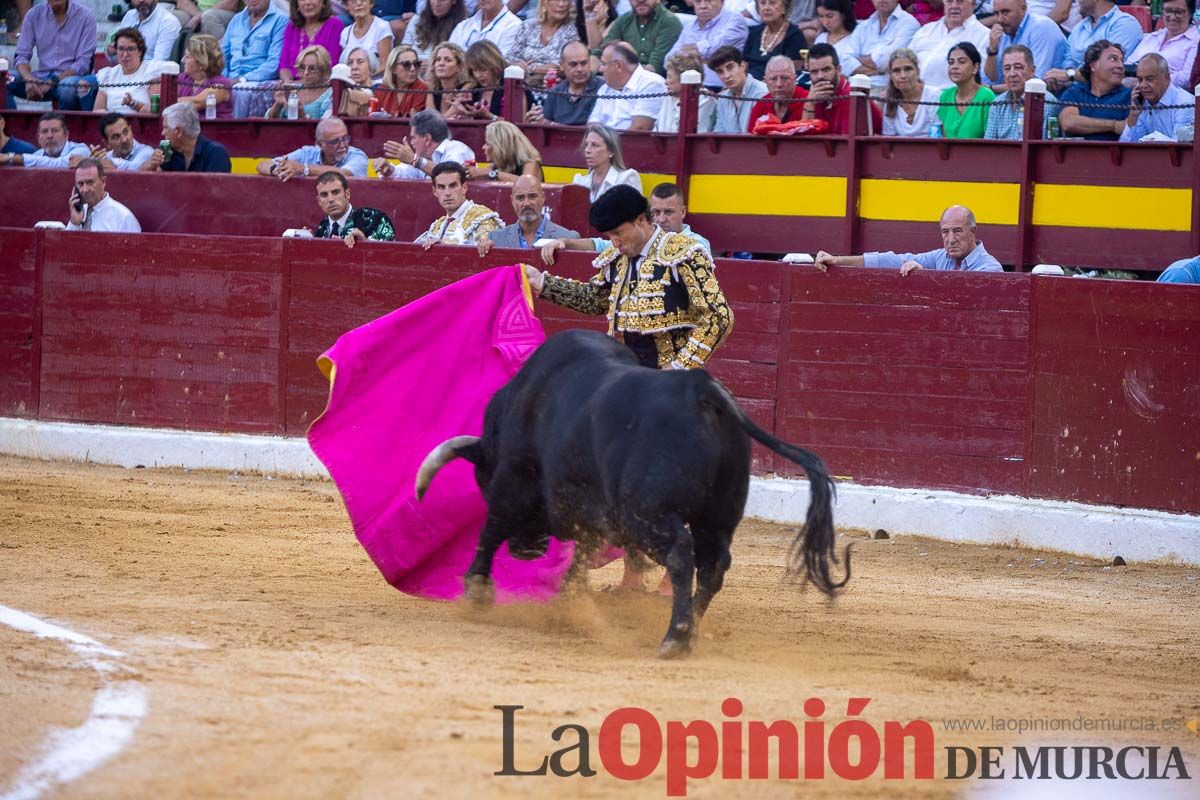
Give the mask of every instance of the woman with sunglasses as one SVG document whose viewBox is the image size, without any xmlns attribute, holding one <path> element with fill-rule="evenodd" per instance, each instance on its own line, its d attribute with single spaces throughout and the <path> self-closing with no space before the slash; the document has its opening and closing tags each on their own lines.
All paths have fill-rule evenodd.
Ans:
<svg viewBox="0 0 1200 800">
<path fill-rule="evenodd" d="M 419 78 L 420 61 L 418 51 L 412 45 L 400 45 L 390 53 L 382 84 L 386 88 L 376 89 L 375 95 L 379 101 L 379 112 L 393 117 L 408 117 L 426 107 L 427 95 L 420 93 L 409 94 L 391 90 L 411 90 L 418 93 L 428 90 L 429 86 Z"/>
</svg>

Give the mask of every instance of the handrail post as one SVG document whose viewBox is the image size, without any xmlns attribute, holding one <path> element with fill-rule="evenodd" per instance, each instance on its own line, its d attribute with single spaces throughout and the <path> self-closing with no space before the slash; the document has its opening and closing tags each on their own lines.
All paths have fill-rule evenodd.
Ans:
<svg viewBox="0 0 1200 800">
<path fill-rule="evenodd" d="M 331 108 L 334 116 L 341 116 L 343 112 L 343 99 L 346 88 L 352 81 L 349 66 L 345 64 L 336 64 L 332 69 L 330 78 L 331 92 Z"/>
<path fill-rule="evenodd" d="M 1014 268 L 1016 272 L 1024 272 L 1026 265 L 1034 262 L 1032 250 L 1032 218 L 1036 164 L 1036 150 L 1030 143 L 1043 140 L 1046 85 L 1044 81 L 1034 78 L 1026 81 L 1023 99 L 1023 128 L 1022 132 L 1017 237 Z"/>
<path fill-rule="evenodd" d="M 850 104 L 847 135 L 846 199 L 843 238 L 843 252 L 849 254 L 857 253 L 859 218 L 859 195 L 861 171 L 861 146 L 858 137 L 868 135 L 868 122 L 871 118 L 870 109 L 870 77 L 863 75 L 854 75 L 849 78 L 851 89 Z"/>
<path fill-rule="evenodd" d="M 501 109 L 501 118 L 518 125 L 523 122 L 523 103 L 525 88 L 525 71 L 521 66 L 511 65 L 505 68 L 503 78 L 503 95 Z"/>
<path fill-rule="evenodd" d="M 688 134 L 696 133 L 698 126 L 698 107 L 702 77 L 700 72 L 693 70 L 686 70 L 680 75 L 679 122 L 677 134 L 676 165 L 675 169 L 676 181 L 686 203 L 689 191 L 687 176 L 687 168 L 690 161 Z"/>
<path fill-rule="evenodd" d="M 7 104 L 7 89 L 9 65 L 8 59 L 0 57 L 0 108 L 6 108 Z"/>
<path fill-rule="evenodd" d="M 1200 151 L 1197 151 L 1195 143 L 1195 130 L 1200 127 L 1200 84 L 1195 89 L 1195 104 L 1193 128 L 1192 157 L 1193 177 L 1191 229 L 1190 238 L 1190 253 L 1200 252 L 1200 192 L 1197 188 L 1200 184 L 1196 183 L 1200 178 Z"/>
<path fill-rule="evenodd" d="M 160 113 L 178 101 L 178 77 L 180 66 L 174 62 L 163 62 L 160 83 Z"/>
</svg>

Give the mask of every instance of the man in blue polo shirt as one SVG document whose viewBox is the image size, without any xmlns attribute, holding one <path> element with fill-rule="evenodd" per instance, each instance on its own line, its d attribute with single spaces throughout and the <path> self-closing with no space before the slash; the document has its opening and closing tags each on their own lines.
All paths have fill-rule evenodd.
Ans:
<svg viewBox="0 0 1200 800">
<path fill-rule="evenodd" d="M 997 21 L 991 28 L 984 69 L 987 84 L 994 87 L 1004 82 L 999 57 L 1010 45 L 1019 44 L 1028 47 L 1033 55 L 1035 76 L 1042 77 L 1048 70 L 1062 67 L 1066 57 L 1067 41 L 1057 23 L 1045 16 L 1028 12 L 1026 0 L 994 0 L 993 6 Z"/>
<path fill-rule="evenodd" d="M 836 256 L 821 250 L 816 256 L 815 267 L 826 272 L 830 266 L 863 266 L 875 268 L 899 268 L 901 277 L 922 269 L 944 271 L 1003 271 L 1001 264 L 987 252 L 982 243 L 976 237 L 976 221 L 972 211 L 964 206 L 951 206 L 942 213 L 939 225 L 944 248 L 921 253 L 869 252 L 861 256 Z"/>
<path fill-rule="evenodd" d="M 284 156 L 258 162 L 256 168 L 257 174 L 277 177 L 283 182 L 295 177 L 315 177 L 327 171 L 336 170 L 348 177 L 367 177 L 368 158 L 362 150 L 350 146 L 350 136 L 344 122 L 335 116 L 321 120 L 316 127 L 316 144 L 303 146 Z"/>
<path fill-rule="evenodd" d="M 288 18 L 273 8 L 271 0 L 246 0 L 244 9 L 231 19 L 221 40 L 221 46 L 225 62 L 224 76 L 237 81 L 242 88 L 233 92 L 234 114 L 238 117 L 248 116 L 251 109 L 269 103 L 270 93 L 248 90 L 261 82 L 276 80 L 279 76 L 279 64 L 282 52 L 284 30 L 288 22 Z"/>
<path fill-rule="evenodd" d="M 1073 30 L 1067 40 L 1067 53 L 1062 68 L 1049 70 L 1043 76 L 1052 91 L 1061 92 L 1073 82 L 1081 79 L 1078 72 L 1084 62 L 1084 57 L 1089 47 L 1097 41 L 1106 40 L 1119 44 L 1124 53 L 1132 54 L 1144 37 L 1140 23 L 1131 15 L 1123 13 L 1111 0 L 1079 0 L 1079 7 L 1082 18 Z"/>
</svg>

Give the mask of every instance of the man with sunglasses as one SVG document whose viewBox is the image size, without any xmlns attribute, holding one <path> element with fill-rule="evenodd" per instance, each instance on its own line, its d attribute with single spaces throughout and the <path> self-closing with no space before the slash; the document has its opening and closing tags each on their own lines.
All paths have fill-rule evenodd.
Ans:
<svg viewBox="0 0 1200 800">
<path fill-rule="evenodd" d="M 255 170 L 261 175 L 278 177 L 282 182 L 297 177 L 315 177 L 330 171 L 337 171 L 348 177 L 367 177 L 368 158 L 362 150 L 350 146 L 350 136 L 344 122 L 335 116 L 321 120 L 316 127 L 316 144 L 303 146 L 284 156 L 258 162 Z"/>
</svg>

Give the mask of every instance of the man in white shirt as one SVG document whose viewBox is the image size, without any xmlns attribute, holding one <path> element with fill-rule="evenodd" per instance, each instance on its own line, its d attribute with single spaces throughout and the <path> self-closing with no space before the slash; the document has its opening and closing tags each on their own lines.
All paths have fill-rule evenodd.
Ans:
<svg viewBox="0 0 1200 800">
<path fill-rule="evenodd" d="M 605 83 L 599 90 L 596 103 L 588 120 L 588 124 L 600 124 L 619 131 L 648 131 L 652 129 L 662 102 L 662 97 L 643 97 L 639 99 L 626 99 L 632 95 L 663 95 L 666 91 L 665 79 L 640 66 L 638 55 L 632 46 L 623 41 L 613 41 L 602 50 L 601 70 Z"/>
<path fill-rule="evenodd" d="M 95 232 L 141 233 L 141 225 L 128 208 L 111 198 L 107 193 L 103 165 L 97 159 L 85 158 L 76 167 L 74 188 L 69 203 L 70 220 L 66 226 L 67 230 L 81 230 Z"/>
<path fill-rule="evenodd" d="M 383 148 L 386 158 L 375 159 L 374 165 L 377 173 L 383 179 L 423 180 L 432 175 L 434 166 L 444 161 L 451 161 L 461 164 L 477 160 L 474 151 L 466 145 L 450 138 L 448 125 L 440 113 L 435 110 L 424 110 L 413 115 L 410 120 L 410 132 L 405 142 L 385 141 Z M 387 159 L 398 159 L 402 164 L 394 165 Z"/>
<path fill-rule="evenodd" d="M 37 134 L 39 149 L 29 154 L 5 153 L 0 164 L 36 168 L 67 168 L 73 164 L 70 162 L 90 156 L 90 150 L 85 144 L 69 142 L 66 118 L 61 112 L 53 111 L 42 115 L 39 119 Z"/>
<path fill-rule="evenodd" d="M 132 7 L 121 21 L 119 28 L 133 28 L 138 30 L 145 40 L 147 51 L 144 58 L 148 60 L 170 60 L 172 52 L 181 32 L 181 23 L 167 6 L 159 6 L 158 0 L 132 0 Z"/>
<path fill-rule="evenodd" d="M 945 16 L 940 20 L 933 21 L 920 28 L 910 41 L 909 46 L 918 56 L 922 80 L 929 86 L 939 91 L 952 85 L 948 75 L 947 55 L 952 47 L 963 41 L 971 42 L 982 54 L 988 50 L 990 31 L 975 18 L 970 0 L 945 0 L 944 5 Z"/>
<path fill-rule="evenodd" d="M 162 153 L 158 149 L 136 141 L 132 134 L 132 130 L 125 116 L 115 111 L 102 117 L 99 123 L 99 129 L 106 151 L 103 158 L 106 168 L 118 170 L 130 170 L 153 171 L 163 162 Z M 156 152 L 160 154 L 158 158 L 153 158 Z"/>
<path fill-rule="evenodd" d="M 850 35 L 848 49 L 859 63 L 853 74 L 864 74 L 871 77 L 872 86 L 884 87 L 888 84 L 887 66 L 888 60 L 894 50 L 907 46 L 920 27 L 916 18 L 899 7 L 899 0 L 873 0 L 875 12 L 858 24 Z"/>
<path fill-rule="evenodd" d="M 458 23 L 450 34 L 449 43 L 457 44 L 465 50 L 478 41 L 486 39 L 494 43 L 506 57 L 514 46 L 522 21 L 505 6 L 502 0 L 479 0 L 477 12 Z"/>
</svg>

